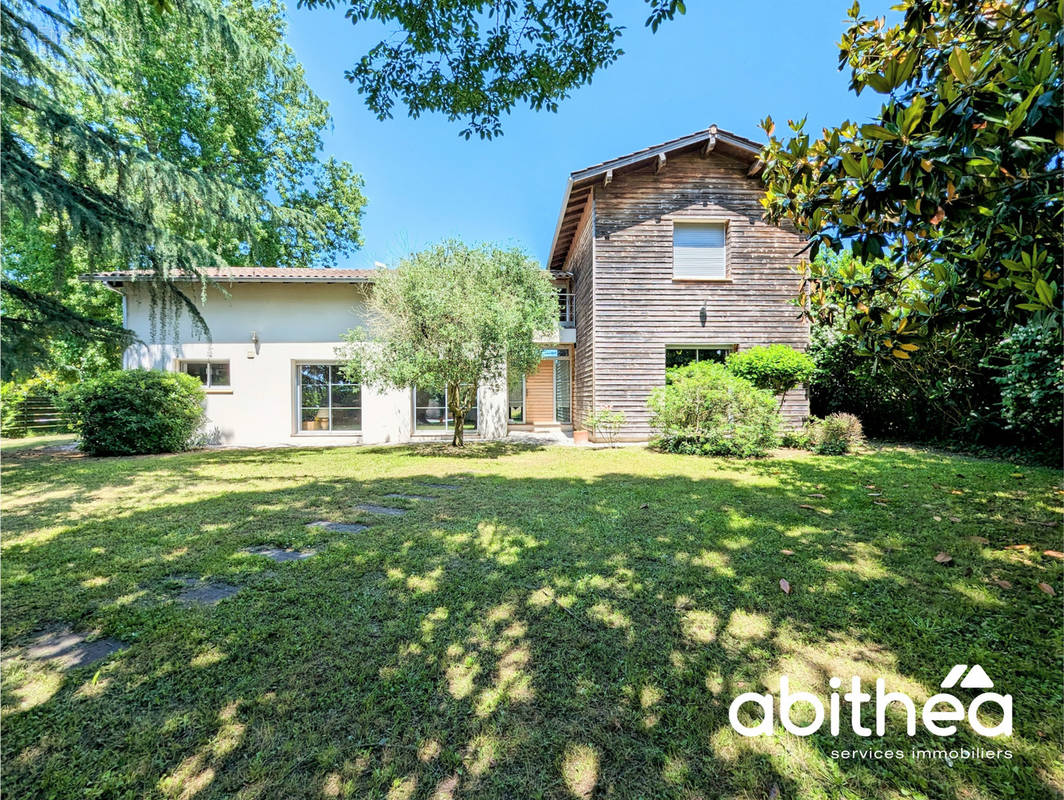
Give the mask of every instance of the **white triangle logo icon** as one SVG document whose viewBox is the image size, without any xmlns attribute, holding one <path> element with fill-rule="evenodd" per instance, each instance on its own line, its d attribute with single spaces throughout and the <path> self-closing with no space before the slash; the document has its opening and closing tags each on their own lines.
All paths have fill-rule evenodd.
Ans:
<svg viewBox="0 0 1064 800">
<path fill-rule="evenodd" d="M 962 676 L 967 669 L 967 664 L 958 664 L 952 668 L 940 685 L 943 688 L 952 688 Z"/>
<path fill-rule="evenodd" d="M 964 679 L 960 682 L 960 687 L 968 689 L 983 688 L 993 688 L 994 684 L 982 667 L 978 664 L 973 666 Z"/>
</svg>

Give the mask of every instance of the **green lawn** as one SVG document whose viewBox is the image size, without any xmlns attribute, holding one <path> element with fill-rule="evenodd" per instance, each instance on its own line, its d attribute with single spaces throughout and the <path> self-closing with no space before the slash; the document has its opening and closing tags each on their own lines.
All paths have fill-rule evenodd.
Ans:
<svg viewBox="0 0 1064 800">
<path fill-rule="evenodd" d="M 666 455 L 637 448 L 605 450 L 471 446 L 461 458 L 442 447 L 230 451 L 122 459 L 92 459 L 30 449 L 5 449 L 3 468 L 3 787 L 7 797 L 104 798 L 180 797 L 535 798 L 767 798 L 902 798 L 1046 798 L 1062 791 L 1062 562 L 1044 550 L 1061 550 L 1059 473 L 890 446 L 845 459 L 793 453 L 751 463 Z M 830 675 L 885 679 L 923 702 L 954 664 L 978 664 L 1015 700 L 1015 735 L 984 740 L 967 729 L 945 741 L 923 733 L 910 741 L 894 717 L 885 740 L 838 736 L 740 738 L 728 725 L 728 705 L 740 692 L 777 690 L 779 673 L 824 697 Z M 62 625 L 129 643 L 106 661 L 60 673 L 20 653 L 38 630 Z M 832 749 L 909 746 L 1009 748 L 1012 760 L 882 761 L 832 758 Z M 186 607 L 173 599 L 187 577 L 218 579 L 244 588 L 214 607 Z M 319 549 L 314 558 L 280 564 L 239 551 L 260 544 Z M 316 520 L 373 521 L 370 531 L 345 535 L 305 526 Z M 374 517 L 351 509 L 359 501 L 408 507 L 405 517 Z M 386 499 L 391 492 L 435 495 L 436 501 Z M 431 482 L 459 484 L 456 491 L 426 488 Z M 941 550 L 954 557 L 949 567 L 933 560 Z"/>
</svg>

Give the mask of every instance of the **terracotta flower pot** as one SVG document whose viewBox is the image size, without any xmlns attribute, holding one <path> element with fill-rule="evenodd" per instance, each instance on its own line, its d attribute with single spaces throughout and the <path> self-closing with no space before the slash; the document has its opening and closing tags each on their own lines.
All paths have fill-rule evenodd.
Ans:
<svg viewBox="0 0 1064 800">
<path fill-rule="evenodd" d="M 585 430 L 574 430 L 573 435 L 573 439 L 574 443 L 579 444 L 584 444 L 588 443 L 589 439 L 589 432 Z"/>
</svg>

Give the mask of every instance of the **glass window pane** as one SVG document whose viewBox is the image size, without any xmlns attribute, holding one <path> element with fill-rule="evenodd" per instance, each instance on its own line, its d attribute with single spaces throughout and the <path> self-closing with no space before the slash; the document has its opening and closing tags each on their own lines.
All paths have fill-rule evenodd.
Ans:
<svg viewBox="0 0 1064 800">
<path fill-rule="evenodd" d="M 510 377 L 508 388 L 509 422 L 520 423 L 524 421 L 524 406 L 525 380 L 524 376 Z"/>
<path fill-rule="evenodd" d="M 335 385 L 331 387 L 332 397 L 332 404 L 334 408 L 339 407 L 359 407 L 361 404 L 361 391 L 360 386 L 342 385 Z"/>
<path fill-rule="evenodd" d="M 327 406 L 323 407 L 315 406 L 311 407 L 306 406 L 301 409 L 301 430 L 329 430 L 329 410 Z"/>
<path fill-rule="evenodd" d="M 185 362 L 183 365 L 184 372 L 200 380 L 202 384 L 207 385 L 208 377 L 208 367 L 206 362 Z"/>
<path fill-rule="evenodd" d="M 342 365 L 332 365 L 330 368 L 330 380 L 333 384 L 340 385 L 353 385 L 352 381 L 345 377 Z"/>
<path fill-rule="evenodd" d="M 445 429 L 447 425 L 445 413 L 445 409 L 440 406 L 431 406 L 433 407 L 417 408 L 415 414 L 415 424 L 418 429 Z"/>
<path fill-rule="evenodd" d="M 693 348 L 670 348 L 666 350 L 666 368 L 681 366 L 696 362 L 698 355 L 698 351 Z"/>
<path fill-rule="evenodd" d="M 446 396 L 446 391 L 417 387 L 416 390 L 416 401 L 415 405 L 419 407 L 426 407 L 433 406 L 444 407 L 447 405 Z"/>
<path fill-rule="evenodd" d="M 230 384 L 230 371 L 229 362 L 212 362 L 210 365 L 210 385 L 213 387 L 228 387 Z"/>
<path fill-rule="evenodd" d="M 303 407 L 318 406 L 328 407 L 328 387 L 323 385 L 303 385 L 301 388 L 301 404 Z"/>
<path fill-rule="evenodd" d="M 475 406 L 465 415 L 465 428 L 475 430 L 477 425 L 477 409 Z"/>
<path fill-rule="evenodd" d="M 731 352 L 731 348 L 718 348 L 706 349 L 700 348 L 698 351 L 698 361 L 711 361 L 724 364 L 727 354 Z"/>
<path fill-rule="evenodd" d="M 325 386 L 328 382 L 328 368 L 323 365 L 303 365 L 300 367 L 301 383 L 304 387 L 309 386 Z"/>
<path fill-rule="evenodd" d="M 356 431 L 361 429 L 361 410 L 357 408 L 338 408 L 334 406 L 332 410 L 332 430 L 337 431 Z"/>
</svg>

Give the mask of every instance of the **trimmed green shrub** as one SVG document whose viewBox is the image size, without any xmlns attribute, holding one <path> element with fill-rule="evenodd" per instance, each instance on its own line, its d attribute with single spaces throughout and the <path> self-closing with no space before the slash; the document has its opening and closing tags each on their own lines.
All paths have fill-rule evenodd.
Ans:
<svg viewBox="0 0 1064 800">
<path fill-rule="evenodd" d="M 171 452 L 187 449 L 203 420 L 204 391 L 199 381 L 190 375 L 146 370 L 117 370 L 102 374 L 72 387 L 61 396 L 60 401 L 80 439 L 79 448 L 92 455 L 124 455 Z"/>
<path fill-rule="evenodd" d="M 739 351 L 728 356 L 726 366 L 731 373 L 752 382 L 757 388 L 769 391 L 774 395 L 779 397 L 779 404 L 781 408 L 787 392 L 810 379 L 814 374 L 816 366 L 812 358 L 805 353 L 783 344 L 773 344 L 766 346 L 756 346 L 747 350 Z"/>
<path fill-rule="evenodd" d="M 856 449 L 863 441 L 863 429 L 860 421 L 855 415 L 844 413 L 836 413 L 819 420 L 813 418 L 807 426 L 809 448 L 820 455 L 843 455 Z"/>
<path fill-rule="evenodd" d="M 584 421 L 585 427 L 594 433 L 597 437 L 602 436 L 612 447 L 617 434 L 626 421 L 626 416 L 623 411 L 615 410 L 610 406 L 604 406 L 595 409 L 587 414 Z"/>
<path fill-rule="evenodd" d="M 654 444 L 665 451 L 688 454 L 748 457 L 762 456 L 778 444 L 778 436 L 781 420 L 773 397 L 750 382 L 731 373 L 722 365 L 710 361 L 667 370 L 667 385 L 654 389 L 648 401 L 652 426 L 660 432 Z"/>
</svg>

